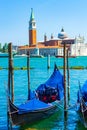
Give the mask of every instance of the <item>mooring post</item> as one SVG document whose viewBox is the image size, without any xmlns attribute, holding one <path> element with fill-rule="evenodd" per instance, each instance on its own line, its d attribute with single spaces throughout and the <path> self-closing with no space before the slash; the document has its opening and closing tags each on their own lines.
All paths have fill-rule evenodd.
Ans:
<svg viewBox="0 0 87 130">
<path fill-rule="evenodd" d="M 68 87 L 67 85 L 68 91 L 67 89 L 68 93 L 67 91 L 68 95 L 68 104 L 69 106 L 70 94 L 70 80 L 69 67 L 69 50 L 67 48 L 67 80 L 68 82 L 67 83 Z"/>
<path fill-rule="evenodd" d="M 10 56 L 11 58 L 10 53 L 10 45 L 8 43 L 8 56 L 9 54 L 8 59 L 8 93 L 10 97 L 11 89 L 11 85 L 10 81 L 11 77 L 10 70 Z"/>
<path fill-rule="evenodd" d="M 63 44 L 63 64 L 64 70 L 63 68 L 64 74 L 64 117 L 67 117 L 67 99 L 66 92 L 67 94 L 66 87 L 66 43 L 67 45 L 66 41 L 67 43 L 66 38 L 68 38 L 67 34 L 65 33 L 63 28 L 62 28 L 60 33 L 58 35 L 58 39 L 59 37 L 62 41 L 61 44 Z"/>
<path fill-rule="evenodd" d="M 28 82 L 28 100 L 30 100 L 30 52 L 28 50 L 27 55 L 27 70 Z"/>
<path fill-rule="evenodd" d="M 13 62 L 12 49 L 12 43 L 9 43 L 9 68 L 10 74 L 10 78 L 11 92 L 11 98 L 13 104 L 14 101 L 14 75 L 13 66 Z"/>
<path fill-rule="evenodd" d="M 47 58 L 47 67 L 49 70 L 50 66 L 50 55 L 48 55 Z"/>
<path fill-rule="evenodd" d="M 66 43 L 64 43 L 64 115 L 66 118 L 67 114 L 67 110 L 66 112 L 67 108 L 67 103 L 66 90 Z"/>
<path fill-rule="evenodd" d="M 67 128 L 68 124 L 68 115 L 67 113 L 65 117 L 64 115 L 64 130 L 65 130 L 69 129 Z"/>
<path fill-rule="evenodd" d="M 6 96 L 10 96 L 6 98 L 10 98 L 12 101 L 13 103 L 14 99 L 14 83 L 13 72 L 13 68 L 12 55 L 12 43 L 9 43 L 8 46 L 8 55 L 9 53 L 8 62 L 8 95 Z M 12 125 L 11 122 L 9 118 L 9 99 L 7 99 L 7 124 L 8 130 L 11 130 L 12 129 Z"/>
</svg>

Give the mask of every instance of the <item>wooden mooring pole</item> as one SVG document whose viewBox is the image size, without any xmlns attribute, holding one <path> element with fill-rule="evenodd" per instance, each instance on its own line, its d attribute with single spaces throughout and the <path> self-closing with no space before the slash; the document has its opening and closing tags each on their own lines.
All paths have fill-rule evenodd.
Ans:
<svg viewBox="0 0 87 130">
<path fill-rule="evenodd" d="M 10 98 L 13 103 L 14 101 L 14 81 L 13 68 L 13 64 L 12 51 L 12 43 L 9 43 L 8 48 L 9 57 L 8 58 L 8 95 L 6 96 L 10 96 L 6 98 L 9 98 Z M 12 126 L 11 122 L 9 118 L 9 99 L 7 101 L 7 126 L 8 130 L 12 130 Z"/>
<path fill-rule="evenodd" d="M 30 100 L 30 54 L 28 50 L 27 55 L 27 70 L 28 82 L 28 100 Z"/>
<path fill-rule="evenodd" d="M 50 55 L 48 55 L 47 58 L 47 69 L 51 68 L 50 67 Z"/>
<path fill-rule="evenodd" d="M 9 50 L 9 79 L 10 91 L 9 89 L 11 97 L 12 104 L 14 101 L 14 73 L 13 66 L 13 62 L 12 49 L 12 43 L 9 43 L 8 49 L 9 47 L 8 52 Z"/>
<path fill-rule="evenodd" d="M 67 114 L 67 110 L 66 112 L 67 108 L 67 103 L 66 90 L 66 43 L 64 43 L 64 115 L 66 118 Z"/>
<path fill-rule="evenodd" d="M 67 85 L 68 90 L 67 88 L 68 100 L 68 104 L 69 106 L 70 94 L 70 80 L 69 67 L 69 50 L 67 48 L 67 83 L 68 87 Z"/>
</svg>

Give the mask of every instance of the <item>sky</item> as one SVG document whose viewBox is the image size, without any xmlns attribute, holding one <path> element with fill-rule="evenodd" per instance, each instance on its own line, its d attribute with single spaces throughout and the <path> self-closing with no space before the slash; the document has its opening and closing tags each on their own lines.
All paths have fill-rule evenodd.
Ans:
<svg viewBox="0 0 87 130">
<path fill-rule="evenodd" d="M 85 42 L 87 42 L 87 0 L 0 0 L 0 42 L 3 46 L 6 43 L 12 42 L 15 45 L 24 45 L 28 44 L 29 39 L 28 37 L 30 14 L 31 16 L 31 8 L 33 8 L 36 23 L 37 31 L 37 41 L 43 41 L 44 39 L 44 34 L 46 33 L 48 41 L 50 38 L 52 33 L 55 39 L 56 38 L 58 37 L 58 33 L 60 33 L 62 27 L 63 27 L 65 32 L 67 33 L 68 37 L 73 38 L 77 37 L 79 34 L 85 38 Z"/>
</svg>

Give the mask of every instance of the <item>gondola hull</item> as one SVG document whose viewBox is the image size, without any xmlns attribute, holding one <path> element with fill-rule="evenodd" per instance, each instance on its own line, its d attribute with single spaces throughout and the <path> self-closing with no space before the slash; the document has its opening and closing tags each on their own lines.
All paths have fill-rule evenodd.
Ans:
<svg viewBox="0 0 87 130">
<path fill-rule="evenodd" d="M 78 106 L 77 109 L 78 107 L 77 111 L 79 114 L 80 119 L 82 123 L 83 123 L 86 128 L 87 128 L 87 79 L 81 88 L 80 83 L 79 84 L 79 89 L 77 93 L 77 101 L 79 105 L 76 106 Z"/>
<path fill-rule="evenodd" d="M 85 104 L 80 102 L 79 106 L 77 110 L 78 115 L 79 115 L 80 120 L 85 127 L 86 129 L 87 127 L 87 107 L 83 105 L 85 105 Z"/>
<path fill-rule="evenodd" d="M 58 111 L 58 108 L 59 104 L 60 104 L 64 101 L 59 102 L 59 101 L 52 102 L 54 103 L 50 105 L 50 107 L 38 110 L 24 113 L 20 114 L 18 112 L 18 108 L 13 104 L 12 103 L 10 100 L 9 105 L 9 112 L 10 120 L 13 126 L 14 125 L 18 126 L 19 125 L 30 124 L 34 123 L 34 122 L 39 120 L 42 119 L 49 117 L 51 115 L 57 111 Z"/>
</svg>

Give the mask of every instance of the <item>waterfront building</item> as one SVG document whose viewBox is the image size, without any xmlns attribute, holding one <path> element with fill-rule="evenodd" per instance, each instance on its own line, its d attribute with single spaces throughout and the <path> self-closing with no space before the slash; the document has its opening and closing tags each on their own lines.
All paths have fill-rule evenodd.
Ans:
<svg viewBox="0 0 87 130">
<path fill-rule="evenodd" d="M 54 38 L 53 34 L 51 32 L 51 37 L 48 41 L 47 37 L 46 33 L 45 33 L 43 42 L 41 42 L 37 41 L 37 32 L 36 23 L 34 15 L 33 9 L 31 9 L 31 13 L 29 23 L 29 45 L 25 46 L 19 46 L 18 50 L 19 54 L 23 54 L 27 53 L 27 50 L 30 50 L 30 55 L 45 55 L 43 56 L 51 55 L 49 56 L 63 55 L 63 44 L 61 44 L 62 42 L 62 40 L 58 38 Z M 75 39 L 68 39 L 68 42 L 74 42 Z M 70 45 L 66 46 L 69 48 L 70 51 Z M 60 30 L 63 31 L 63 30 L 64 29 Z"/>
<path fill-rule="evenodd" d="M 84 42 L 84 37 L 79 35 L 79 36 L 75 38 L 75 44 L 71 45 L 71 55 L 82 56 L 87 56 L 87 44 L 85 43 Z"/>
</svg>

